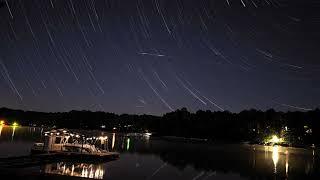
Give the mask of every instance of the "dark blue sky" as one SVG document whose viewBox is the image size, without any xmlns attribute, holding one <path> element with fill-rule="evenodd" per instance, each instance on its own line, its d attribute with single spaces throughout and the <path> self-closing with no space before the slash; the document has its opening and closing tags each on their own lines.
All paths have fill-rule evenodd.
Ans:
<svg viewBox="0 0 320 180">
<path fill-rule="evenodd" d="M 278 110 L 306 110 L 320 107 L 320 45 L 320 17 L 319 13 L 320 3 L 310 0 L 303 1 L 291 0 L 77 0 L 2 0 L 0 12 L 0 106 L 29 110 L 43 111 L 96 110 L 120 113 L 140 113 L 160 114 L 184 107 L 194 111 L 199 109 L 239 111 L 251 108 L 263 109 L 274 108 Z"/>
</svg>

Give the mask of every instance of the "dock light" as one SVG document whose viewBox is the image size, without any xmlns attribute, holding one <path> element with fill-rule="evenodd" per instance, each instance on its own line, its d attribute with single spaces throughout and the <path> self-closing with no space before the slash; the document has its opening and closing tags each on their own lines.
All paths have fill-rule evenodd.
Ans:
<svg viewBox="0 0 320 180">
<path fill-rule="evenodd" d="M 273 135 L 271 139 L 270 138 L 269 142 L 274 143 L 279 143 L 284 141 L 283 138 L 279 138 L 277 135 Z"/>
<path fill-rule="evenodd" d="M 17 124 L 19 123 L 15 122 L 11 125 L 15 127 L 19 125 Z"/>
<path fill-rule="evenodd" d="M 143 135 L 147 136 L 151 136 L 153 134 L 151 133 L 146 133 Z"/>
<path fill-rule="evenodd" d="M 4 125 L 5 123 L 4 119 L 3 121 L 2 119 L 0 122 L 0 125 Z"/>
<path fill-rule="evenodd" d="M 277 143 L 281 140 L 275 135 L 273 136 L 272 137 L 271 141 Z"/>
</svg>

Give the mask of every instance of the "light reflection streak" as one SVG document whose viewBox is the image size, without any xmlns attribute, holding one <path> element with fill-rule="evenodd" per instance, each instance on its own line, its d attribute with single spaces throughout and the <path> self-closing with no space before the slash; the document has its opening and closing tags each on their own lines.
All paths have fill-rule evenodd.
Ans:
<svg viewBox="0 0 320 180">
<path fill-rule="evenodd" d="M 268 146 L 264 146 L 264 153 L 265 159 L 269 159 L 268 158 L 269 149 Z"/>
<path fill-rule="evenodd" d="M 253 145 L 252 152 L 252 168 L 254 169 L 256 165 L 256 152 L 255 151 L 256 149 Z"/>
<path fill-rule="evenodd" d="M 115 143 L 115 133 L 113 133 L 112 142 L 112 149 L 114 149 Z"/>
<path fill-rule="evenodd" d="M 0 135 L 1 137 L 3 126 L 3 125 L 0 125 Z"/>
<path fill-rule="evenodd" d="M 13 140 L 15 133 L 16 126 L 13 126 L 12 129 L 13 129 L 11 137 L 11 140 Z"/>
<path fill-rule="evenodd" d="M 44 135 L 43 130 L 43 129 L 42 127 L 40 132 L 41 136 L 43 136 Z"/>
<path fill-rule="evenodd" d="M 274 165 L 274 173 L 277 173 L 277 165 L 279 158 L 279 147 L 277 146 L 273 146 L 272 153 L 272 158 Z"/>
<path fill-rule="evenodd" d="M 289 163 L 289 154 L 287 149 L 285 153 L 286 153 L 286 161 L 285 168 L 286 176 L 288 177 Z"/>
<path fill-rule="evenodd" d="M 130 138 L 127 139 L 127 144 L 126 149 L 129 150 L 130 146 Z"/>
<path fill-rule="evenodd" d="M 74 165 L 72 165 L 71 174 L 69 175 L 74 176 L 74 169 L 75 169 Z"/>
</svg>

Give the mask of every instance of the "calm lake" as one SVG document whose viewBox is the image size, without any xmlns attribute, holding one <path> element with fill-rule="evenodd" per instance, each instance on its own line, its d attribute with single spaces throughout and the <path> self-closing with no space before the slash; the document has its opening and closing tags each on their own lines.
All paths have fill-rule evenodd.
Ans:
<svg viewBox="0 0 320 180">
<path fill-rule="evenodd" d="M 232 144 L 224 145 L 219 145 L 203 143 L 190 143 L 171 141 L 144 136 L 140 137 L 127 136 L 110 133 L 103 133 L 108 136 L 108 149 L 111 151 L 116 151 L 120 153 L 120 159 L 102 164 L 87 164 L 80 162 L 62 162 L 58 160 L 56 163 L 32 167 L 28 167 L 17 169 L 0 169 L 0 173 L 26 179 L 42 179 L 44 175 L 46 179 L 75 179 L 82 177 L 98 179 L 122 179 L 141 180 L 145 179 L 160 180 L 170 180 L 168 179 L 181 180 L 240 179 L 320 179 L 320 173 L 319 150 L 308 150 L 295 148 Z M 0 157 L 20 156 L 29 154 L 31 146 L 42 139 L 44 129 L 31 127 L 0 127 Z M 96 131 L 95 134 L 100 135 L 104 132 Z"/>
</svg>

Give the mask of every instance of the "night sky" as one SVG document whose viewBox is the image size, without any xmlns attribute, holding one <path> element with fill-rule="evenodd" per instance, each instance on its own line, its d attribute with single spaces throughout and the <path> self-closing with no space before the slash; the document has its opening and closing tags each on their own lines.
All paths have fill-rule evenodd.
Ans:
<svg viewBox="0 0 320 180">
<path fill-rule="evenodd" d="M 316 0 L 164 0 L 0 0 L 0 79 L 0 106 L 25 110 L 50 111 L 88 110 L 113 112 L 117 113 L 160 114 L 184 107 L 192 111 L 200 109 L 213 111 L 224 110 L 235 112 L 252 108 L 264 110 L 270 108 L 283 111 L 308 110 L 320 107 L 320 17 L 319 12 L 320 2 Z"/>
</svg>

